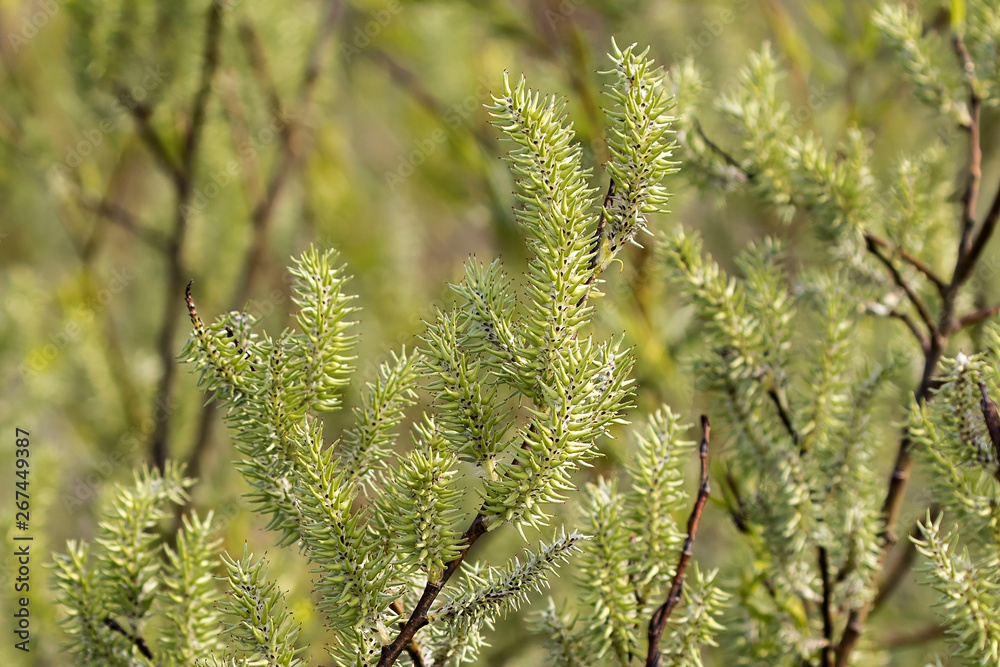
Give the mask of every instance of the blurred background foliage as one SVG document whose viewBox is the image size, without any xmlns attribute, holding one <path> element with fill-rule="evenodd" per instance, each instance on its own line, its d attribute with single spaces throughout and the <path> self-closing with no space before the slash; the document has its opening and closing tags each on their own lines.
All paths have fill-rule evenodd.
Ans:
<svg viewBox="0 0 1000 667">
<path fill-rule="evenodd" d="M 525 74 L 534 89 L 561 94 L 592 166 L 606 157 L 599 101 L 610 38 L 651 45 L 653 57 L 669 68 L 690 56 L 708 76 L 706 100 L 731 86 L 749 51 L 769 39 L 787 71 L 781 91 L 802 127 L 835 144 L 854 122 L 870 135 L 877 169 L 936 144 L 955 156 L 955 172 L 941 174 L 941 186 L 960 192 L 963 146 L 956 128 L 942 126 L 913 100 L 870 23 L 870 2 L 746 0 L 712 2 L 594 1 L 223 0 L 219 23 L 211 25 L 208 0 L 0 0 L 0 339 L 5 471 L 13 458 L 13 427 L 28 429 L 32 438 L 32 651 L 28 656 L 0 643 L 0 663 L 19 665 L 65 665 L 43 562 L 69 538 L 90 538 L 109 485 L 130 478 L 133 466 L 165 454 L 185 462 L 201 480 L 192 495 L 195 506 L 215 509 L 230 553 L 245 540 L 259 553 L 274 543 L 240 497 L 246 486 L 232 467 L 228 434 L 176 358 L 188 330 L 181 293 L 190 278 L 203 315 L 247 307 L 275 333 L 288 323 L 288 259 L 312 242 L 340 249 L 359 297 L 359 370 L 348 404 L 389 349 L 411 344 L 471 253 L 485 260 L 501 254 L 514 276 L 525 252 L 513 220 L 512 180 L 499 158 L 505 150 L 482 108 L 506 71 Z M 640 411 L 667 402 L 693 424 L 703 401 L 687 360 L 700 343 L 698 328 L 654 264 L 650 249 L 631 249 L 620 271 L 611 270 L 597 323 L 636 347 Z M 700 229 L 712 254 L 725 266 L 750 241 L 770 233 L 785 238 L 793 271 L 821 257 L 804 215 L 787 224 L 745 192 L 720 190 L 683 172 L 670 180 L 673 214 L 653 222 L 663 230 L 679 224 Z M 906 584 L 871 622 L 893 665 L 917 664 L 928 647 L 940 649 L 932 611 L 916 588 Z M 309 602 L 310 580 L 298 553 L 271 550 L 272 570 L 295 595 L 312 661 L 324 664 L 323 638 Z M 694 550 L 704 566 L 727 566 L 749 554 L 722 509 L 710 507 Z M 520 616 L 498 626 L 482 664 L 539 664 L 542 650 Z M 884 398 L 885 468 L 889 469 L 900 413 L 920 368 L 903 363 L 897 392 Z M 906 333 L 894 322 L 869 322 L 864 350 L 876 362 Z M 998 296 L 992 246 L 975 287 L 984 305 Z M 522 548 L 520 541 L 486 538 L 476 552 L 498 562 Z M 616 464 L 630 443 L 623 439 L 604 443 L 608 456 L 579 481 L 593 480 Z M 10 548 L 0 558 L 2 608 L 12 595 Z M 910 489 L 911 520 L 928 504 L 919 481 Z M 994 174 L 994 136 L 984 135 L 986 178 Z M 349 411 L 330 417 L 326 433 L 332 438 L 346 427 Z M 700 120 L 711 135 L 727 137 L 709 109 Z M 13 535 L 11 504 L 2 504 L 4 534 Z M 921 3 L 924 16 L 941 18 L 936 4 Z M 715 438 L 719 452 L 727 439 L 723 428 Z"/>
</svg>

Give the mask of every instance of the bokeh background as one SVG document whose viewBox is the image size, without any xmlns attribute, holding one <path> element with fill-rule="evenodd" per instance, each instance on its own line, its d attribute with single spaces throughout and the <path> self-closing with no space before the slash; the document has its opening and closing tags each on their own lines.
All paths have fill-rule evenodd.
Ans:
<svg viewBox="0 0 1000 667">
<path fill-rule="evenodd" d="M 193 374 L 176 360 L 188 330 L 181 291 L 190 278 L 203 317 L 244 307 L 274 333 L 289 323 L 288 259 L 313 243 L 339 249 L 359 298 L 358 378 L 347 394 L 349 404 L 388 350 L 412 344 L 468 256 L 501 257 L 516 275 L 525 253 L 513 216 L 512 181 L 501 158 L 506 150 L 483 108 L 506 71 L 527 76 L 532 88 L 562 96 L 599 185 L 603 155 L 602 76 L 611 42 L 648 44 L 655 59 L 668 68 L 689 57 L 706 73 L 708 91 L 725 91 L 752 50 L 769 40 L 787 71 L 781 90 L 805 131 L 835 143 L 853 122 L 872 134 L 876 170 L 936 142 L 961 156 L 960 136 L 914 103 L 870 22 L 872 3 L 857 1 L 736 0 L 732 2 L 592 1 L 224 0 L 219 25 L 209 25 L 207 0 L 0 0 L 0 397 L 2 470 L 12 472 L 14 427 L 26 428 L 32 437 L 32 653 L 25 655 L 0 641 L 0 664 L 67 665 L 44 563 L 71 538 L 91 538 L 103 500 L 141 464 L 163 456 L 186 461 L 200 481 L 192 493 L 195 508 L 215 508 L 227 549 L 269 550 L 274 540 L 240 497 L 247 488 L 232 466 L 233 449 L 218 411 L 205 406 Z M 687 360 L 700 343 L 698 327 L 646 250 L 630 249 L 621 268 L 612 268 L 595 326 L 605 335 L 623 333 L 636 352 L 639 413 L 666 401 L 692 424 L 706 404 Z M 683 171 L 670 179 L 673 213 L 653 221 L 660 230 L 682 225 L 701 230 L 709 249 L 724 267 L 747 242 L 770 233 L 785 238 L 794 266 L 821 257 L 804 216 L 786 224 L 744 192 L 697 187 Z M 906 584 L 873 620 L 893 665 L 914 665 L 941 640 L 925 596 Z M 294 596 L 313 664 L 325 664 L 321 627 L 309 604 L 310 579 L 299 554 L 271 549 L 272 571 Z M 748 554 L 724 511 L 710 505 L 695 550 L 704 566 L 730 567 Z M 519 616 L 501 623 L 481 664 L 541 665 L 540 642 Z M 3 483 L 0 609 L 12 597 L 12 485 Z M 905 365 L 899 386 L 883 411 L 888 470 L 900 411 L 919 371 Z M 524 547 L 520 540 L 490 537 L 477 546 L 477 555 L 497 564 Z M 581 484 L 613 469 L 629 446 L 623 438 L 602 444 L 608 456 L 580 477 Z M 976 288 L 983 303 L 995 301 L 995 247 L 989 247 Z M 906 335 L 899 326 L 873 326 L 862 354 L 883 355 L 888 338 Z M 702 123 L 724 141 L 726 134 L 707 104 Z M 348 424 L 348 411 L 329 417 L 328 438 Z M 911 518 L 925 504 L 919 480 L 911 490 Z M 553 587 L 556 600 L 573 594 L 568 578 Z M 943 184 L 958 191 L 960 158 Z M 996 173 L 986 134 L 986 177 Z M 917 641 L 908 633 L 928 627 L 931 635 Z M 214 70 L 210 87 L 201 87 L 206 66 Z M 727 434 L 720 428 L 715 437 L 721 453 Z M 936 5 L 920 3 L 932 19 Z"/>
</svg>

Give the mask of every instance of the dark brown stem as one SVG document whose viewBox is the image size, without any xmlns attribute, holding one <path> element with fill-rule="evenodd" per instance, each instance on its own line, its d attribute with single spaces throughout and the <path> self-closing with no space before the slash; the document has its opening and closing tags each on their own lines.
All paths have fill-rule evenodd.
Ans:
<svg viewBox="0 0 1000 667">
<path fill-rule="evenodd" d="M 939 294 L 943 296 L 947 289 L 947 284 L 935 271 L 922 261 L 903 249 L 894 247 L 889 241 L 874 234 L 866 232 L 864 236 L 866 243 L 871 244 L 889 251 L 891 255 L 898 255 L 901 259 L 924 275 L 935 287 Z"/>
<path fill-rule="evenodd" d="M 909 300 L 915 307 L 919 315 L 921 320 L 927 329 L 929 335 L 933 336 L 937 330 L 937 328 L 931 317 L 929 311 L 924 303 L 909 285 L 893 262 L 883 254 L 880 248 L 873 241 L 867 241 L 868 250 L 886 267 L 892 277 L 895 284 L 903 290 Z"/>
<path fill-rule="evenodd" d="M 885 602 L 891 597 L 912 567 L 917 555 L 915 545 L 912 539 L 907 539 L 905 543 L 905 547 L 893 566 L 883 576 L 873 601 L 869 616 L 873 615 L 884 606 Z M 921 531 L 919 521 L 915 521 L 909 533 L 911 537 L 917 536 Z M 940 512 L 940 507 L 934 503 L 928 510 L 932 516 L 936 517 Z"/>
<path fill-rule="evenodd" d="M 822 584 L 822 598 L 821 609 L 823 625 L 823 636 L 826 641 L 821 650 L 821 667 L 832 667 L 834 662 L 834 648 L 832 610 L 832 589 L 830 577 L 828 553 L 825 547 L 818 546 L 818 560 Z"/>
<path fill-rule="evenodd" d="M 973 263 L 969 261 L 974 241 L 972 235 L 975 225 L 975 217 L 981 180 L 981 165 L 982 155 L 980 137 L 981 102 L 974 85 L 974 68 L 972 60 L 960 34 L 956 33 L 953 37 L 953 46 L 963 71 L 968 90 L 970 122 L 969 129 L 969 164 L 966 185 L 962 198 L 962 232 L 955 272 L 956 282 L 961 282 L 960 276 L 964 276 Z"/>
<path fill-rule="evenodd" d="M 176 190 L 180 190 L 184 187 L 185 175 L 181 168 L 169 152 L 164 141 L 152 123 L 151 117 L 153 112 L 152 108 L 144 104 L 139 103 L 132 105 L 127 105 L 138 128 L 139 135 L 161 168 L 171 179 Z"/>
<path fill-rule="evenodd" d="M 114 631 L 126 637 L 144 657 L 151 661 L 153 660 L 153 655 L 144 638 L 140 635 L 133 635 L 110 616 L 106 616 L 103 621 L 105 626 Z"/>
<path fill-rule="evenodd" d="M 997 194 L 979 232 L 973 235 L 981 175 L 982 154 L 980 140 L 981 102 L 974 85 L 974 73 L 971 59 L 960 35 L 956 34 L 953 39 L 954 49 L 964 72 L 968 90 L 970 119 L 969 134 L 969 153 L 966 186 L 962 196 L 961 235 L 954 272 L 943 294 L 939 325 L 930 328 L 929 345 L 925 352 L 924 367 L 920 383 L 914 395 L 918 403 L 930 400 L 934 373 L 950 334 L 954 332 L 958 322 L 954 317 L 955 302 L 961 287 L 968 278 L 995 227 L 1000 211 L 1000 190 Z M 893 533 L 913 464 L 910 436 L 904 430 L 883 507 L 884 530 L 879 565 L 884 567 L 889 550 L 895 542 Z M 836 667 L 846 667 L 864 629 L 864 624 L 873 604 L 869 602 L 860 608 L 852 609 L 837 649 Z"/>
<path fill-rule="evenodd" d="M 681 599 L 685 572 L 693 554 L 693 546 L 700 519 L 710 492 L 708 465 L 708 453 L 710 430 L 708 416 L 701 415 L 702 438 L 699 448 L 700 469 L 701 471 L 699 488 L 695 503 L 687 523 L 687 535 L 678 562 L 666 601 L 653 613 L 648 630 L 648 649 L 645 667 L 660 667 L 662 657 L 659 645 L 669 617 Z"/>
<path fill-rule="evenodd" d="M 981 394 L 980 408 L 985 420 L 990 437 L 995 450 L 998 462 L 1000 462 L 1000 415 L 998 415 L 998 410 L 997 405 L 988 395 L 986 386 L 984 382 L 980 380 L 978 384 Z M 997 480 L 1000 481 L 1000 467 L 993 473 Z"/>
<path fill-rule="evenodd" d="M 428 613 L 432 604 L 446 583 L 457 570 L 476 541 L 487 532 L 484 514 L 479 513 L 463 535 L 461 551 L 458 556 L 447 564 L 440 580 L 434 583 L 428 582 L 413 612 L 396 637 L 390 644 L 383 646 L 377 667 L 391 667 L 415 636 L 416 632 L 428 624 Z"/>
<path fill-rule="evenodd" d="M 723 149 L 708 137 L 704 131 L 699 121 L 696 118 L 693 123 L 694 130 L 710 150 L 721 157 L 729 166 L 734 168 L 739 171 L 749 180 L 753 178 L 753 174 L 740 164 L 738 160 L 728 152 Z"/>
<path fill-rule="evenodd" d="M 799 433 L 793 424 L 788 407 L 775 388 L 767 389 L 767 394 L 778 411 L 779 417 L 782 423 L 793 442 L 794 445 L 799 448 L 799 456 L 805 453 L 804 448 L 805 444 Z"/>
<path fill-rule="evenodd" d="M 415 667 L 425 667 L 425 662 L 420 647 L 415 638 L 411 638 L 405 649 L 412 662 Z M 402 618 L 405 612 L 401 598 L 396 600 L 391 604 L 392 609 L 398 613 Z M 405 622 L 399 622 L 400 630 L 405 626 Z"/>
<path fill-rule="evenodd" d="M 957 331 L 974 325 L 999 313 L 1000 313 L 1000 303 L 966 314 L 958 318 L 953 328 Z"/>
<path fill-rule="evenodd" d="M 889 636 L 885 641 L 881 643 L 881 648 L 885 650 L 891 650 L 910 647 L 926 643 L 944 637 L 947 629 L 947 627 L 938 623 L 933 623 L 911 632 Z"/>
<path fill-rule="evenodd" d="M 161 251 L 166 249 L 168 242 L 167 237 L 158 230 L 148 228 L 139 223 L 133 214 L 117 204 L 106 199 L 96 201 L 81 197 L 79 201 L 83 208 L 128 231 L 152 247 Z"/>
<path fill-rule="evenodd" d="M 898 319 L 903 322 L 919 344 L 922 350 L 926 353 L 929 346 L 928 340 L 925 334 L 918 328 L 913 320 L 908 313 L 893 309 L 888 312 L 888 317 Z"/>
<path fill-rule="evenodd" d="M 169 412 L 171 408 L 173 388 L 176 371 L 174 340 L 179 327 L 179 313 L 176 306 L 184 284 L 185 273 L 182 256 L 187 224 L 188 209 L 193 195 L 196 159 L 207 116 L 207 106 L 211 91 L 212 80 L 219 64 L 223 9 L 221 0 L 213 0 L 208 12 L 200 81 L 192 106 L 188 127 L 183 139 L 180 170 L 176 178 L 176 208 L 173 230 L 167 245 L 167 276 L 165 287 L 164 311 L 158 344 L 162 373 L 153 406 L 153 414 L 159 409 Z M 167 458 L 170 420 L 167 416 L 157 421 L 150 445 L 151 460 L 154 466 L 162 470 Z"/>
</svg>

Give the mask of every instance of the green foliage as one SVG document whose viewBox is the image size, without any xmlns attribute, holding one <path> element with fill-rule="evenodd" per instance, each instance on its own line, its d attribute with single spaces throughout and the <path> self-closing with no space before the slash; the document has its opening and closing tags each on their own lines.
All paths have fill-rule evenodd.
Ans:
<svg viewBox="0 0 1000 667">
<path fill-rule="evenodd" d="M 229 596 L 222 608 L 227 617 L 234 619 L 226 630 L 237 648 L 247 655 L 242 661 L 230 657 L 223 663 L 213 656 L 212 664 L 244 665 L 257 664 L 278 667 L 292 667 L 303 663 L 296 655 L 301 651 L 294 648 L 299 628 L 287 610 L 283 594 L 274 582 L 269 580 L 266 561 L 261 559 L 254 562 L 252 555 L 245 550 L 239 561 L 223 555 L 226 567 L 229 586 Z"/>
<path fill-rule="evenodd" d="M 186 517 L 173 549 L 162 541 L 161 523 L 188 499 L 185 489 L 194 481 L 183 478 L 178 465 L 170 464 L 162 474 L 144 469 L 136 473 L 134 485 L 120 488 L 103 514 L 96 540 L 95 558 L 91 561 L 89 544 L 72 541 L 67 544 L 67 553 L 55 557 L 55 584 L 67 612 L 64 623 L 70 642 L 67 648 L 85 665 L 151 665 L 154 650 L 159 658 L 158 665 L 189 665 L 212 655 L 219 645 L 217 628 L 221 617 L 214 607 L 220 596 L 212 581 L 216 565 L 218 543 L 211 537 L 211 518 Z"/>
</svg>

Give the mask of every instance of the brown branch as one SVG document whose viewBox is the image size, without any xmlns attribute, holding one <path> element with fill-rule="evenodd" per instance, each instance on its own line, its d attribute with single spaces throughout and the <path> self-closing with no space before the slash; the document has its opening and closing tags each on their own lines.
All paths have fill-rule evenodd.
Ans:
<svg viewBox="0 0 1000 667">
<path fill-rule="evenodd" d="M 869 251 L 887 268 L 891 275 L 894 283 L 903 290 L 909 300 L 915 307 L 921 319 L 931 336 L 936 335 L 937 329 L 926 306 L 909 285 L 893 262 L 881 252 L 881 250 L 872 240 L 866 240 L 866 244 Z"/>
<path fill-rule="evenodd" d="M 981 166 L 982 156 L 980 136 L 981 120 L 981 102 L 974 84 L 974 64 L 960 34 L 955 33 L 952 41 L 954 50 L 962 68 L 968 91 L 970 120 L 969 131 L 969 162 L 966 186 L 962 198 L 962 232 L 954 275 L 953 284 L 959 283 L 972 265 L 968 260 L 973 246 L 972 232 L 975 226 L 975 216 L 981 180 Z"/>
<path fill-rule="evenodd" d="M 981 397 L 980 407 L 985 420 L 990 437 L 995 450 L 998 462 L 1000 462 L 1000 417 L 996 403 L 989 398 L 986 386 L 984 382 L 980 380 L 978 384 L 981 393 Z M 994 473 L 995 478 L 1000 482 L 1000 466 Z"/>
<path fill-rule="evenodd" d="M 906 539 L 904 550 L 893 566 L 882 578 L 873 601 L 869 615 L 873 615 L 879 610 L 898 588 L 911 568 L 917 555 L 916 547 L 912 539 Z M 921 531 L 919 520 L 915 522 L 909 532 L 910 537 L 916 537 Z M 936 517 L 941 511 L 937 504 L 932 504 L 928 509 L 929 513 Z"/>
<path fill-rule="evenodd" d="M 184 284 L 185 271 L 183 266 L 182 253 L 186 233 L 188 209 L 193 195 L 196 157 L 204 130 L 212 81 L 219 64 L 223 9 L 221 0 L 214 0 L 207 12 L 205 39 L 200 81 L 192 106 L 188 127 L 183 139 L 180 172 L 175 178 L 176 192 L 176 207 L 173 230 L 167 246 L 167 275 L 165 286 L 164 311 L 158 345 L 162 373 L 153 406 L 154 414 L 157 408 L 168 410 L 172 404 L 173 387 L 176 371 L 174 340 L 180 324 L 176 304 Z M 150 443 L 150 452 L 153 465 L 162 470 L 167 457 L 170 418 L 165 418 L 157 421 Z"/>
<path fill-rule="evenodd" d="M 441 578 L 438 582 L 428 582 L 413 612 L 392 643 L 383 646 L 377 667 L 391 667 L 412 640 L 416 632 L 429 623 L 428 614 L 431 606 L 443 587 L 459 567 L 476 541 L 487 532 L 484 514 L 479 513 L 462 536 L 462 547 L 458 556 L 446 565 Z"/>
<path fill-rule="evenodd" d="M 139 223 L 132 213 L 117 204 L 106 199 L 97 201 L 81 197 L 79 201 L 83 208 L 128 231 L 154 248 L 165 251 L 168 243 L 167 237 L 160 231 L 148 228 Z"/>
<path fill-rule="evenodd" d="M 681 598 L 682 594 L 684 574 L 693 554 L 693 544 L 702 513 L 710 492 L 708 465 L 708 452 L 710 429 L 708 417 L 701 415 L 702 438 L 699 448 L 700 468 L 701 472 L 699 488 L 695 503 L 687 523 L 687 535 L 678 562 L 666 601 L 654 612 L 650 621 L 648 632 L 648 649 L 645 667 L 660 667 L 662 657 L 659 645 L 668 619 Z"/>
<path fill-rule="evenodd" d="M 185 176 L 181 167 L 171 155 L 159 133 L 153 125 L 151 119 L 153 111 L 150 106 L 140 103 L 126 104 L 138 128 L 139 135 L 162 169 L 170 178 L 174 185 L 175 189 L 179 190 L 184 187 Z M 127 93 L 119 93 L 119 95 L 127 95 Z"/>
<path fill-rule="evenodd" d="M 889 241 L 867 231 L 864 235 L 866 242 L 878 246 L 887 250 L 893 255 L 898 255 L 903 261 L 911 266 L 924 275 L 935 287 L 940 295 L 944 296 L 947 290 L 947 285 L 943 279 L 928 265 L 910 253 L 900 248 L 895 247 Z"/>
<path fill-rule="evenodd" d="M 405 649 L 412 662 L 415 667 L 425 667 L 425 662 L 419 645 L 414 638 L 411 638 Z M 402 617 L 405 613 L 402 601 L 401 599 L 397 599 L 392 603 L 391 608 L 395 611 Z M 400 622 L 399 625 L 401 629 L 405 626 L 405 622 Z"/>
<path fill-rule="evenodd" d="M 822 584 L 822 598 L 821 609 L 823 625 L 823 635 L 826 641 L 821 650 L 821 667 L 833 667 L 834 655 L 832 609 L 832 590 L 830 577 L 828 553 L 824 546 L 818 546 L 818 561 Z"/>
<path fill-rule="evenodd" d="M 957 331 L 976 324 L 995 315 L 1000 312 L 1000 303 L 992 305 L 967 314 L 958 318 L 953 326 L 953 330 Z"/>
<path fill-rule="evenodd" d="M 767 394 L 777 410 L 780 419 L 787 432 L 791 438 L 795 446 L 799 448 L 799 456 L 805 455 L 805 444 L 800 434 L 794 426 L 787 406 L 776 389 L 771 388 L 767 390 Z"/>
<path fill-rule="evenodd" d="M 918 403 L 930 400 L 935 370 L 949 336 L 960 322 L 953 317 L 956 299 L 960 288 L 970 275 L 993 231 L 1000 213 L 1000 191 L 998 191 L 979 231 L 973 236 L 981 175 L 982 154 L 980 141 L 981 101 L 975 89 L 972 61 L 959 34 L 953 37 L 953 45 L 965 75 L 968 90 L 970 115 L 968 176 L 962 198 L 961 235 L 954 273 L 943 294 L 939 325 L 928 327 L 930 345 L 925 349 L 924 366 L 920 383 L 914 395 Z M 910 436 L 905 431 L 900 443 L 883 508 L 884 525 L 880 566 L 884 567 L 888 552 L 895 542 L 893 531 L 901 509 L 905 491 L 913 465 Z M 858 608 L 852 609 L 837 649 L 836 667 L 846 667 L 864 629 L 864 623 L 872 607 L 872 600 Z M 868 241 L 869 250 L 873 249 L 873 243 Z M 898 273 L 887 263 L 891 271 Z"/>
<path fill-rule="evenodd" d="M 753 179 L 754 175 L 744 167 L 730 154 L 709 138 L 703 129 L 699 121 L 696 118 L 693 122 L 693 127 L 698 135 L 710 150 L 718 155 L 730 166 L 738 170 L 749 180 Z"/>
<path fill-rule="evenodd" d="M 903 322 L 916 339 L 922 350 L 926 351 L 929 347 L 929 343 L 925 334 L 918 328 L 913 320 L 908 313 L 892 309 L 887 314 L 888 317 L 898 319 Z"/>
<path fill-rule="evenodd" d="M 133 635 L 110 616 L 106 616 L 103 621 L 105 626 L 113 631 L 122 635 L 128 639 L 144 657 L 151 661 L 153 660 L 153 655 L 144 638 L 140 634 Z"/>
<path fill-rule="evenodd" d="M 880 644 L 880 648 L 884 650 L 892 650 L 911 647 L 929 642 L 944 637 L 946 633 L 947 627 L 938 623 L 932 623 L 915 631 L 890 636 Z"/>
<path fill-rule="evenodd" d="M 968 278 L 996 228 L 997 222 L 1000 217 L 1000 188 L 998 188 L 990 207 L 979 230 L 971 244 L 960 272 L 956 270 L 956 276 L 953 282 L 953 287 L 962 283 Z"/>
</svg>

